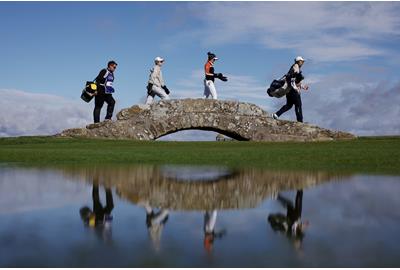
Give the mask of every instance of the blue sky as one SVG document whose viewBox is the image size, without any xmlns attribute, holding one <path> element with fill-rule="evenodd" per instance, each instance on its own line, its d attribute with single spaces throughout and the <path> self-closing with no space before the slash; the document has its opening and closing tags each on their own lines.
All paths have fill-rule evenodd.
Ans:
<svg viewBox="0 0 400 270">
<path fill-rule="evenodd" d="M 167 60 L 163 70 L 166 82 L 172 93 L 172 98 L 202 97 L 202 73 L 207 51 L 215 52 L 220 59 L 215 66 L 216 70 L 230 76 L 228 83 L 216 82 L 220 99 L 238 100 L 256 103 L 271 113 L 282 106 L 286 99 L 272 99 L 264 93 L 272 79 L 282 76 L 288 70 L 295 56 L 301 55 L 307 59 L 303 71 L 311 91 L 302 94 L 305 121 L 335 129 L 341 129 L 363 135 L 400 134 L 399 86 L 400 52 L 398 46 L 400 39 L 400 3 L 394 2 L 0 2 L 1 67 L 0 93 L 4 97 L 0 104 L 0 136 L 51 134 L 67 127 L 84 125 L 92 121 L 92 104 L 85 104 L 78 98 L 85 81 L 93 79 L 108 60 L 113 59 L 119 63 L 115 81 L 117 106 L 116 110 L 143 102 L 145 97 L 145 87 L 155 56 L 162 56 Z M 286 119 L 295 119 L 292 111 L 282 116 Z"/>
</svg>

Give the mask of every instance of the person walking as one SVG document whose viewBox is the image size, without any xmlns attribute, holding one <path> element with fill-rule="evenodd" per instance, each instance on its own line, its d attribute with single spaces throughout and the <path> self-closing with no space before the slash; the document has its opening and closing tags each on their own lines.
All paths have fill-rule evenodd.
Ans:
<svg viewBox="0 0 400 270">
<path fill-rule="evenodd" d="M 286 79 L 289 85 L 290 89 L 286 96 L 286 104 L 279 110 L 271 116 L 275 119 L 278 119 L 282 114 L 291 109 L 294 104 L 295 108 L 296 117 L 298 122 L 303 122 L 302 105 L 300 91 L 301 89 L 308 90 L 308 86 L 301 83 L 304 78 L 302 74 L 301 69 L 305 61 L 301 56 L 295 57 L 295 63 L 291 67 L 287 75 L 286 74 Z"/>
<path fill-rule="evenodd" d="M 227 77 L 223 76 L 223 74 L 221 73 L 215 73 L 214 70 L 214 64 L 217 59 L 218 61 L 218 59 L 214 53 L 208 52 L 207 55 L 208 55 L 208 59 L 205 65 L 205 72 L 204 87 L 205 85 L 204 92 L 204 97 L 207 98 L 211 95 L 212 99 L 217 99 L 217 94 L 214 82 L 215 78 L 217 78 L 223 81 L 227 81 Z"/>
<path fill-rule="evenodd" d="M 146 104 L 152 104 L 154 99 L 156 95 L 163 99 L 169 100 L 170 98 L 169 96 L 170 92 L 166 85 L 165 85 L 161 69 L 163 65 L 165 60 L 164 59 L 160 57 L 156 57 L 154 61 L 155 63 L 154 67 L 150 70 L 150 74 L 147 87 L 147 97 Z"/>
<path fill-rule="evenodd" d="M 93 179 L 92 196 L 93 204 L 93 208 L 91 209 L 87 206 L 82 207 L 80 210 L 80 216 L 85 225 L 95 230 L 97 236 L 101 239 L 108 242 L 111 240 L 112 234 L 112 227 L 111 225 L 113 220 L 112 211 L 114 209 L 114 205 L 112 192 L 110 188 L 105 187 L 106 200 L 106 204 L 104 207 L 100 200 L 98 178 Z"/>
<path fill-rule="evenodd" d="M 153 246 L 156 251 L 159 251 L 161 246 L 161 238 L 162 232 L 166 223 L 167 223 L 169 216 L 169 211 L 170 210 L 161 208 L 156 213 L 156 209 L 150 206 L 149 202 L 145 201 L 147 202 L 141 203 L 145 209 L 146 211 L 146 223 L 149 235 Z"/>
<path fill-rule="evenodd" d="M 95 106 L 93 114 L 94 116 L 94 123 L 100 122 L 100 113 L 105 101 L 107 104 L 107 111 L 106 115 L 105 120 L 111 120 L 114 111 L 115 101 L 112 95 L 115 91 L 113 87 L 114 77 L 114 73 L 117 67 L 117 63 L 114 61 L 109 61 L 106 69 L 102 69 L 99 73 L 95 80 L 95 81 L 98 86 L 98 90 L 95 96 Z"/>
<path fill-rule="evenodd" d="M 280 232 L 284 232 L 288 238 L 289 238 L 295 241 L 293 243 L 296 249 L 300 248 L 304 237 L 305 231 L 309 225 L 309 221 L 302 221 L 302 212 L 303 190 L 297 190 L 295 199 L 294 203 L 290 200 L 284 197 L 280 194 L 278 194 L 277 199 L 282 205 L 287 210 L 285 215 L 281 213 L 270 214 L 268 217 L 268 221 L 271 227 L 274 231 Z"/>
<path fill-rule="evenodd" d="M 222 238 L 226 233 L 226 230 L 224 229 L 218 232 L 215 231 L 215 227 L 217 219 L 217 211 L 218 210 L 214 209 L 211 211 L 206 211 L 204 217 L 204 224 L 203 228 L 204 234 L 204 247 L 206 251 L 210 253 L 211 252 L 213 248 L 214 240 L 218 238 Z"/>
</svg>

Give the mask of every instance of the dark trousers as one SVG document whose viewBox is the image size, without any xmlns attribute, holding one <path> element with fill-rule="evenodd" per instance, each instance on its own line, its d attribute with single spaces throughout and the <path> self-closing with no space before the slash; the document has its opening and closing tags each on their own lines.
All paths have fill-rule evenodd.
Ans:
<svg viewBox="0 0 400 270">
<path fill-rule="evenodd" d="M 96 219 L 101 220 L 103 220 L 104 216 L 104 214 L 106 214 L 110 215 L 114 207 L 113 200 L 113 198 L 111 189 L 107 188 L 106 189 L 106 207 L 103 207 L 102 203 L 100 202 L 99 189 L 98 185 L 94 184 L 93 185 L 92 193 L 93 205 L 93 211 L 96 215 Z"/>
<path fill-rule="evenodd" d="M 289 222 L 289 223 L 293 224 L 296 220 L 300 219 L 302 214 L 302 208 L 303 190 L 297 190 L 296 195 L 295 201 L 295 205 L 289 200 L 279 194 L 277 199 L 278 199 L 285 208 L 286 206 L 287 212 L 287 218 Z"/>
<path fill-rule="evenodd" d="M 295 105 L 295 109 L 296 117 L 298 122 L 303 122 L 302 107 L 301 97 L 299 93 L 296 90 L 292 89 L 286 96 L 287 101 L 285 105 L 277 112 L 276 113 L 278 117 L 287 111 L 291 109 L 293 105 Z"/>
<path fill-rule="evenodd" d="M 96 123 L 100 122 L 100 113 L 105 101 L 107 104 L 107 113 L 105 119 L 111 119 L 114 109 L 115 101 L 111 94 L 100 94 L 96 96 L 95 97 L 95 106 L 93 114 L 94 116 L 94 123 Z"/>
</svg>

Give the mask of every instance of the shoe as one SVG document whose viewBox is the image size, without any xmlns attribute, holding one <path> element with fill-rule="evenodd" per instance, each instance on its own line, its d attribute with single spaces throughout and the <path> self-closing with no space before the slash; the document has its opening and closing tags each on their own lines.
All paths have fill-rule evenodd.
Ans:
<svg viewBox="0 0 400 270">
<path fill-rule="evenodd" d="M 279 117 L 278 118 L 277 114 L 273 113 L 275 114 L 272 114 L 272 117 L 277 120 Z"/>
</svg>

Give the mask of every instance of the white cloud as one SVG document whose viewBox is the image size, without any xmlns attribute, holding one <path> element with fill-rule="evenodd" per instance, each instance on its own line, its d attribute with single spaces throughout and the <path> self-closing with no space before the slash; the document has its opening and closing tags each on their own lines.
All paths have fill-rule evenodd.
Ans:
<svg viewBox="0 0 400 270">
<path fill-rule="evenodd" d="M 179 40 L 189 38 L 190 40 L 197 39 L 207 46 L 239 42 L 262 43 L 268 48 L 279 49 L 291 49 L 297 54 L 302 54 L 316 62 L 333 61 L 348 61 L 388 54 L 387 49 L 372 44 L 387 39 L 399 38 L 400 32 L 400 19 L 398 15 L 400 4 L 395 2 L 359 2 L 355 3 L 345 2 L 238 2 L 231 3 L 226 2 L 214 2 L 210 3 L 195 3 L 190 5 L 188 10 L 201 22 L 198 28 L 189 32 L 180 33 L 172 39 Z"/>
<path fill-rule="evenodd" d="M 82 204 L 90 202 L 91 196 L 91 188 L 88 184 L 76 181 L 65 181 L 64 177 L 56 170 L 48 169 L 26 169 L 2 168 L 0 171 L 0 215 L 21 212 L 30 212 L 38 210 L 61 208 L 69 205 L 73 205 L 82 202 Z M 77 207 L 77 212 L 80 210 Z"/>
<path fill-rule="evenodd" d="M 67 128 L 82 127 L 92 122 L 93 103 L 87 104 L 80 100 L 73 100 L 54 95 L 46 94 L 32 93 L 16 90 L 8 90 L 2 89 L 0 92 L 2 99 L 0 99 L 0 137 L 9 136 L 40 135 L 53 135 Z"/>
</svg>

